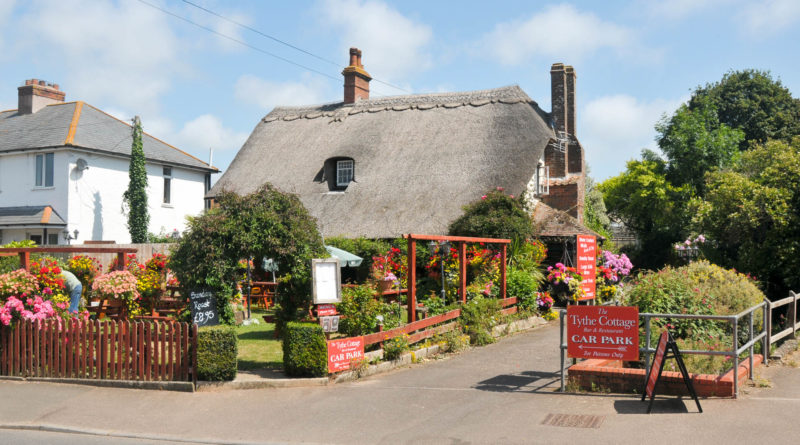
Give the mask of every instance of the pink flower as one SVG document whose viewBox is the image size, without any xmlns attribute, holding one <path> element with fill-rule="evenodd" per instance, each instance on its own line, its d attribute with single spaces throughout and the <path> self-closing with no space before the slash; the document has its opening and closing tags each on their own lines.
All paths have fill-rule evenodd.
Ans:
<svg viewBox="0 0 800 445">
<path fill-rule="evenodd" d="M 487 199 L 487 195 L 484 195 L 480 198 L 483 200 Z"/>
</svg>

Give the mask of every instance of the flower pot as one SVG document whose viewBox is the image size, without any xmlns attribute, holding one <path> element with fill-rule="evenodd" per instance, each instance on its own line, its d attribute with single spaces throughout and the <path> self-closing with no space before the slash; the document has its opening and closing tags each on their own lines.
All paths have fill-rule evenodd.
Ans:
<svg viewBox="0 0 800 445">
<path fill-rule="evenodd" d="M 382 293 L 387 291 L 391 289 L 393 285 L 393 282 L 388 280 L 380 280 L 382 281 L 378 281 L 378 289 L 380 293 Z"/>
</svg>

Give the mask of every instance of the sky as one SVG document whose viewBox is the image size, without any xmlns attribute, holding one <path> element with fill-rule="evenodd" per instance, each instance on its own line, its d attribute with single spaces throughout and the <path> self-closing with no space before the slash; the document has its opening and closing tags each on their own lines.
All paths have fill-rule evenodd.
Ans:
<svg viewBox="0 0 800 445">
<path fill-rule="evenodd" d="M 316 0 L 312 1 L 130 0 L 0 0 L 0 110 L 17 109 L 17 87 L 32 77 L 59 84 L 68 101 L 82 100 L 126 121 L 139 114 L 145 131 L 207 162 L 213 148 L 213 164 L 224 171 L 261 118 L 277 105 L 304 105 L 342 101 L 342 68 L 348 64 L 348 47 L 361 48 L 364 67 L 372 76 L 371 97 L 437 92 L 466 91 L 518 85 L 546 111 L 550 111 L 550 65 L 559 62 L 574 66 L 576 74 L 577 136 L 584 147 L 591 176 L 600 181 L 624 172 L 626 161 L 637 158 L 643 148 L 656 149 L 654 125 L 688 99 L 696 87 L 720 80 L 728 70 L 754 69 L 769 71 L 797 97 L 800 93 L 800 61 L 795 43 L 800 42 L 800 2 L 791 0 L 550 1 Z"/>
</svg>

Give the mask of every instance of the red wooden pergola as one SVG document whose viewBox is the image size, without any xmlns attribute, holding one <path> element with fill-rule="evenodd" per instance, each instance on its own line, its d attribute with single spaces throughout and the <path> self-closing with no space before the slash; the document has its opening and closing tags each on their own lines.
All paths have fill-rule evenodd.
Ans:
<svg viewBox="0 0 800 445">
<path fill-rule="evenodd" d="M 95 247 L 86 247 L 78 245 L 71 246 L 57 247 L 16 248 L 0 248 L 0 256 L 6 256 L 15 254 L 19 255 L 22 268 L 29 271 L 31 253 L 71 253 L 75 252 L 82 253 L 117 253 L 117 270 L 125 270 L 127 260 L 126 253 L 137 253 L 137 248 L 117 248 Z"/>
<path fill-rule="evenodd" d="M 474 237 L 415 234 L 407 234 L 402 236 L 408 240 L 407 262 L 408 266 L 408 323 L 416 321 L 416 311 L 417 307 L 416 296 L 416 247 L 417 241 L 447 241 L 455 244 L 457 249 L 459 266 L 459 280 L 458 295 L 462 303 L 466 303 L 466 281 L 467 277 L 466 248 L 467 243 L 501 244 L 501 263 L 500 267 L 501 277 L 501 298 L 506 299 L 506 269 L 507 247 L 510 243 L 509 239 L 480 238 Z"/>
</svg>

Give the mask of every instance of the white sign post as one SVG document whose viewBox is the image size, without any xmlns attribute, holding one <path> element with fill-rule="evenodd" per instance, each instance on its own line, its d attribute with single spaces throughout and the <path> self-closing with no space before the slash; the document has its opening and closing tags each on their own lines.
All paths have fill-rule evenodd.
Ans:
<svg viewBox="0 0 800 445">
<path fill-rule="evenodd" d="M 341 302 L 341 277 L 339 260 L 336 258 L 328 258 L 326 259 L 312 259 L 313 302 L 314 305 L 337 303 Z"/>
</svg>

